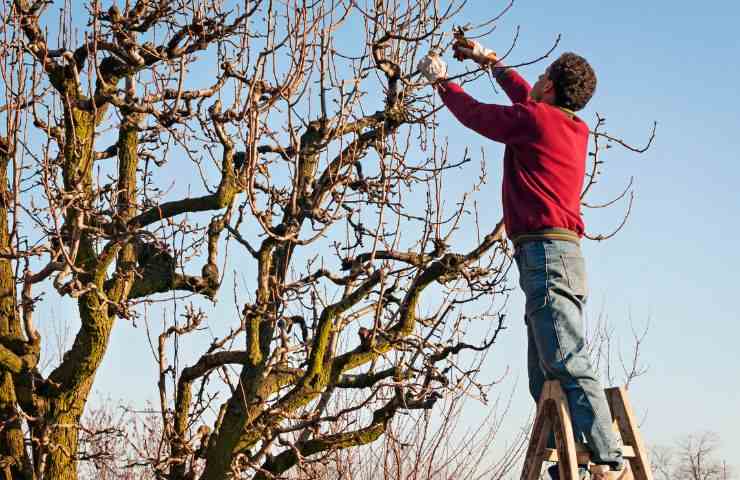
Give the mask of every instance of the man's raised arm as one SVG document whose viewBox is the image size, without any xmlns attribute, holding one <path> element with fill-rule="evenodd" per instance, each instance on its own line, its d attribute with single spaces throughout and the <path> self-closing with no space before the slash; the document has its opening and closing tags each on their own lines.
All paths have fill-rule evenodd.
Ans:
<svg viewBox="0 0 740 480">
<path fill-rule="evenodd" d="M 492 69 L 493 73 L 496 78 L 498 83 L 513 103 L 523 103 L 527 101 L 531 90 L 530 84 L 515 70 L 504 66 L 499 61 Z"/>
<path fill-rule="evenodd" d="M 478 42 L 474 40 L 459 38 L 453 46 L 455 57 L 460 60 L 467 59 L 472 59 L 481 66 L 491 69 L 499 84 L 513 103 L 524 103 L 528 99 L 531 88 L 530 84 L 515 70 L 506 66 L 498 58 L 495 52 L 483 46 Z"/>
<path fill-rule="evenodd" d="M 530 141 L 536 134 L 536 124 L 528 106 L 518 102 L 511 106 L 481 103 L 469 96 L 460 86 L 453 82 L 442 82 L 438 89 L 440 95 L 445 105 L 463 125 L 492 140 L 506 144 L 515 144 Z"/>
<path fill-rule="evenodd" d="M 531 110 L 531 105 L 524 102 L 516 102 L 511 106 L 481 103 L 471 97 L 457 84 L 447 80 L 447 67 L 443 60 L 435 53 L 430 53 L 421 60 L 418 67 L 423 76 L 437 88 L 443 101 L 448 108 L 461 123 L 471 129 L 495 141 L 507 144 L 512 144 L 530 141 L 536 134 L 537 128 Z M 521 95 L 521 84 L 519 89 L 512 89 L 512 93 Z"/>
</svg>

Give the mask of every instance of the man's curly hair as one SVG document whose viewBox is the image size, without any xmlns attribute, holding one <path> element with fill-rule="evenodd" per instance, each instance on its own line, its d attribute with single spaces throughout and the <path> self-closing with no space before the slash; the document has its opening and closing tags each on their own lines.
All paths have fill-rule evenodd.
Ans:
<svg viewBox="0 0 740 480">
<path fill-rule="evenodd" d="M 584 108 L 594 93 L 597 82 L 596 76 L 592 68 L 584 58 L 568 51 L 552 63 L 548 70 L 549 78 L 554 84 L 557 105 L 574 111 Z"/>
</svg>

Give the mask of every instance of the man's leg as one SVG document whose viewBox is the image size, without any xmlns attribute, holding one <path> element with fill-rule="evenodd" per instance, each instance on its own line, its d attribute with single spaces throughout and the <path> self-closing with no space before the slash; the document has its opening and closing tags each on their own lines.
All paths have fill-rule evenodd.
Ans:
<svg viewBox="0 0 740 480">
<path fill-rule="evenodd" d="M 529 325 L 529 321 L 525 317 L 525 321 L 527 325 L 527 336 L 528 340 L 527 359 L 529 386 L 529 391 L 536 404 L 538 402 L 546 379 L 544 374 L 534 338 L 532 330 Z"/>
<path fill-rule="evenodd" d="M 529 320 L 525 317 L 525 321 L 527 325 L 528 349 L 528 356 L 527 360 L 528 366 L 529 386 L 530 392 L 535 402 L 538 403 L 541 395 L 546 378 L 543 372 L 541 363 L 532 331 L 529 325 Z M 560 480 L 557 463 L 548 468 L 548 474 L 552 480 Z M 587 465 L 579 465 L 579 479 L 584 479 L 588 478 L 588 469 Z M 548 448 L 556 448 L 554 433 L 550 433 L 547 444 Z"/>
<path fill-rule="evenodd" d="M 559 380 L 568 399 L 576 438 L 589 446 L 593 453 L 592 458 L 595 463 L 608 465 L 615 469 L 621 468 L 623 462 L 620 448 L 613 430 L 607 402 L 601 385 L 597 378 L 586 351 L 583 330 L 583 313 L 586 291 L 583 261 L 578 246 L 568 242 L 547 241 L 526 243 L 517 256 L 520 273 L 520 283 L 527 297 L 527 313 L 528 329 L 533 340 L 546 377 Z"/>
</svg>

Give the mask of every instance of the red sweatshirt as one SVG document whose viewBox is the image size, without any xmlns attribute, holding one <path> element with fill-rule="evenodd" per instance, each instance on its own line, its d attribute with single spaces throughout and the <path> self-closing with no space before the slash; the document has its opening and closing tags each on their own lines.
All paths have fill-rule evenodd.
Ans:
<svg viewBox="0 0 740 480">
<path fill-rule="evenodd" d="M 490 139 L 505 144 L 503 184 L 503 206 L 505 226 L 510 237 L 551 228 L 564 228 L 583 236 L 584 226 L 580 211 L 580 194 L 583 187 L 589 130 L 587 124 L 557 107 L 529 99 L 530 86 L 515 70 L 509 70 L 499 76 L 499 83 L 514 104 L 510 106 L 480 103 L 464 92 L 460 86 L 448 81 L 439 91 L 444 103 L 462 124 Z"/>
</svg>

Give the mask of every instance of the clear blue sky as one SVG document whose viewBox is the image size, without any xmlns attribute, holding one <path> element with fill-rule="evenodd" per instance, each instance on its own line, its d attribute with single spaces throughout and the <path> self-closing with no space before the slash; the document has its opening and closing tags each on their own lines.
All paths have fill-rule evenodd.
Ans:
<svg viewBox="0 0 740 480">
<path fill-rule="evenodd" d="M 740 316 L 738 312 L 740 255 L 734 245 L 740 238 L 738 184 L 740 180 L 740 93 L 738 23 L 740 4 L 728 0 L 699 4 L 692 2 L 623 0 L 618 2 L 519 0 L 485 43 L 498 51 L 507 49 L 516 25 L 522 25 L 519 43 L 511 57 L 512 62 L 528 60 L 549 49 L 558 33 L 564 35 L 556 53 L 571 50 L 588 57 L 600 77 L 597 94 L 582 117 L 592 122 L 597 111 L 607 116 L 611 133 L 638 144 L 645 141 L 653 120 L 660 122 L 654 147 L 642 156 L 616 150 L 610 153 L 594 200 L 618 193 L 631 175 L 635 176 L 636 200 L 630 221 L 617 237 L 601 244 L 586 242 L 584 247 L 591 283 L 591 316 L 603 306 L 627 349 L 630 318 L 639 327 L 650 319 L 650 331 L 641 355 L 649 370 L 632 388 L 631 397 L 644 423 L 642 432 L 649 444 L 667 444 L 683 434 L 704 429 L 718 431 L 724 443 L 722 454 L 732 463 L 740 446 L 740 416 L 736 415 L 740 388 Z M 119 321 L 95 389 L 114 399 L 127 399 L 135 385 L 153 386 L 152 360 L 144 339 L 144 330 Z M 520 378 L 510 425 L 516 429 L 531 410 L 525 386 L 525 330 L 521 321 L 523 297 L 515 290 L 509 304 L 509 327 L 491 356 L 485 373 L 489 379 L 499 378 L 508 366 L 512 372 L 502 390 Z M 490 227 L 500 218 L 500 167 L 501 148 L 458 126 L 446 112 L 438 119 L 451 140 L 452 152 L 471 146 L 473 152 L 485 148 L 490 179 L 483 196 L 489 200 Z M 606 232 L 621 221 L 621 206 L 608 210 L 585 213 L 590 232 Z M 484 78 L 467 89 L 484 102 L 506 102 L 504 95 L 494 92 Z M 475 23 L 475 11 L 490 16 L 501 2 L 474 0 L 467 9 L 467 19 Z M 545 65 L 539 64 L 521 69 L 533 81 Z M 462 67 L 449 57 L 451 72 Z M 471 178 L 478 173 L 476 166 L 468 168 Z"/>
</svg>

